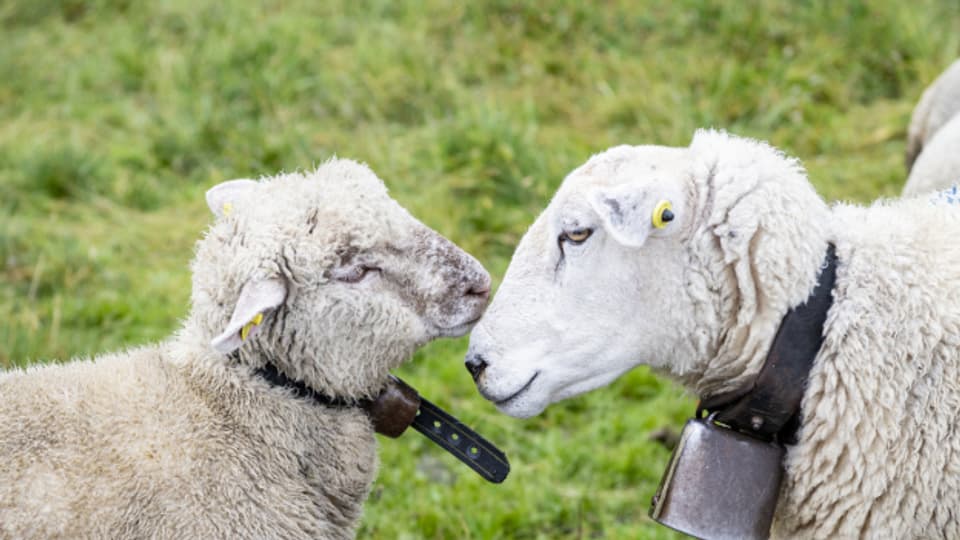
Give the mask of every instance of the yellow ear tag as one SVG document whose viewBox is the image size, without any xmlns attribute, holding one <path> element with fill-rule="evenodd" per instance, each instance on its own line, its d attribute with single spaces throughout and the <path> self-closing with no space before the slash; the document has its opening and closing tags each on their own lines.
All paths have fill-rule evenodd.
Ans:
<svg viewBox="0 0 960 540">
<path fill-rule="evenodd" d="M 672 211 L 672 204 L 667 200 L 661 200 L 655 207 L 652 217 L 652 223 L 655 228 L 660 229 L 665 228 L 668 222 L 672 221 L 674 219 L 674 215 Z"/>
<path fill-rule="evenodd" d="M 227 202 L 223 204 L 222 211 L 223 211 L 223 215 L 228 216 L 231 214 L 233 208 L 232 203 L 228 202 Z"/>
<path fill-rule="evenodd" d="M 240 334 L 241 340 L 245 340 L 253 327 L 258 325 L 262 322 L 263 318 L 263 313 L 258 313 L 253 319 L 241 328 Z"/>
</svg>

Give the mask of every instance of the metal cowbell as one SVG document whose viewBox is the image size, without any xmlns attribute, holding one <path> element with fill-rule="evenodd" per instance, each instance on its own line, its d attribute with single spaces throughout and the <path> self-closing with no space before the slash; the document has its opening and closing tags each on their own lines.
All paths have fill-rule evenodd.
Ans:
<svg viewBox="0 0 960 540">
<path fill-rule="evenodd" d="M 690 419 L 685 426 L 651 505 L 650 515 L 655 521 L 683 533 L 706 539 L 764 539 L 769 537 L 769 531 L 778 498 L 785 448 L 778 443 L 762 441 L 719 426 L 708 419 Z"/>
</svg>

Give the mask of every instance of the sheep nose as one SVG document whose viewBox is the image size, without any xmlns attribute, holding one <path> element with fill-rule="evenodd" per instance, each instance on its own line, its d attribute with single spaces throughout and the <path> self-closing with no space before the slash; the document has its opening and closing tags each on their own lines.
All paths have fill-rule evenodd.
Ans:
<svg viewBox="0 0 960 540">
<path fill-rule="evenodd" d="M 470 373 L 475 382 L 477 381 L 485 369 L 488 365 L 487 363 L 480 354 L 469 354 L 465 360 L 465 367 Z"/>
<path fill-rule="evenodd" d="M 464 296 L 478 298 L 484 301 L 488 300 L 491 292 L 491 282 L 489 276 L 485 273 L 472 279 L 464 279 L 461 283 L 461 291 Z"/>
<path fill-rule="evenodd" d="M 485 301 L 489 298 L 490 293 L 490 289 L 489 285 L 479 284 L 473 284 L 472 286 L 468 287 L 465 293 L 465 296 L 473 297 L 477 297 Z"/>
</svg>

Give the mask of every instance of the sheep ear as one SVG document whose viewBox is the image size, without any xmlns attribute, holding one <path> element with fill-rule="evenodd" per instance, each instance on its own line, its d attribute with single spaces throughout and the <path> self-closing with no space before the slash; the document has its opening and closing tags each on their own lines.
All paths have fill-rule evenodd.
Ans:
<svg viewBox="0 0 960 540">
<path fill-rule="evenodd" d="M 269 278 L 248 282 L 243 288 L 230 320 L 222 333 L 211 341 L 211 345 L 218 351 L 224 354 L 229 354 L 241 346 L 244 341 L 254 336 L 259 332 L 264 318 L 267 312 L 276 308 L 282 304 L 287 294 L 287 288 L 285 282 L 279 278 Z"/>
<path fill-rule="evenodd" d="M 632 183 L 628 183 L 610 187 L 596 188 L 588 194 L 588 201 L 593 209 L 600 217 L 605 230 L 620 244 L 630 247 L 641 247 L 653 229 L 651 218 L 654 205 L 650 200 L 651 198 L 642 186 Z"/>
<path fill-rule="evenodd" d="M 206 193 L 206 201 L 211 211 L 219 218 L 230 213 L 233 203 L 245 192 L 258 185 L 258 182 L 247 179 L 237 179 L 221 183 L 209 189 Z"/>
</svg>

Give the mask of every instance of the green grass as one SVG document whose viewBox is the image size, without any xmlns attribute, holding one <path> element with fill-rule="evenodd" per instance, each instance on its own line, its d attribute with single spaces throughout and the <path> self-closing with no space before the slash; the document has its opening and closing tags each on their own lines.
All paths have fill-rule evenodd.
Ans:
<svg viewBox="0 0 960 540">
<path fill-rule="evenodd" d="M 960 53 L 960 4 L 934 1 L 818 2 L 659 2 L 523 2 L 269 1 L 239 3 L 187 0 L 142 3 L 125 0 L 8 0 L 0 4 L 0 207 L 0 368 L 96 353 L 157 340 L 170 333 L 187 311 L 191 247 L 209 221 L 201 193 L 217 181 L 313 166 L 335 154 L 368 162 L 412 213 L 480 258 L 497 278 L 502 275 L 515 244 L 567 172 L 607 146 L 625 143 L 687 144 L 696 127 L 713 126 L 765 139 L 802 159 L 825 198 L 864 201 L 898 194 L 905 177 L 902 154 L 908 117 L 923 88 Z M 693 402 L 681 389 L 640 369 L 603 390 L 555 406 L 535 419 L 520 421 L 500 415 L 477 395 L 461 363 L 466 340 L 433 343 L 400 373 L 425 395 L 454 412 L 508 451 L 514 470 L 502 486 L 486 484 L 415 434 L 381 442 L 382 467 L 359 532 L 362 538 L 673 538 L 646 518 L 647 506 L 669 452 L 647 439 L 660 426 L 680 427 Z"/>
</svg>

